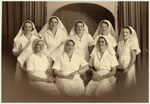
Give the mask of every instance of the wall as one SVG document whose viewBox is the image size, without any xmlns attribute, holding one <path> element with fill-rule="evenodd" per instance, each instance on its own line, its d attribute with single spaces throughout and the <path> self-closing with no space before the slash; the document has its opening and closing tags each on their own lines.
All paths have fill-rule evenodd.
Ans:
<svg viewBox="0 0 150 104">
<path fill-rule="evenodd" d="M 102 6 L 107 9 L 114 15 L 115 21 L 115 28 L 117 33 L 118 30 L 117 23 L 118 25 L 117 20 L 117 2 L 113 1 L 115 2 L 110 1 L 104 2 L 105 1 L 101 1 L 97 2 L 99 1 L 95 2 L 91 1 L 85 2 L 77 1 L 79 2 L 71 1 L 72 2 L 64 1 L 63 2 L 57 1 L 55 2 L 54 1 L 48 2 L 47 3 L 47 21 L 51 15 L 54 15 L 52 14 L 56 12 L 55 11 L 64 6 L 75 3 L 87 3 L 96 4 Z"/>
</svg>

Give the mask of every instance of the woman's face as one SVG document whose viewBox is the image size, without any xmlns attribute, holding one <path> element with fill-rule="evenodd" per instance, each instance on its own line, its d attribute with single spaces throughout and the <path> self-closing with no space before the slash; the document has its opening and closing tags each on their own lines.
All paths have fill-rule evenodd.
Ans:
<svg viewBox="0 0 150 104">
<path fill-rule="evenodd" d="M 57 28 L 58 22 L 58 21 L 56 18 L 52 18 L 49 24 L 50 26 L 50 28 Z"/>
<path fill-rule="evenodd" d="M 128 39 L 130 36 L 131 35 L 129 29 L 125 28 L 122 29 L 122 34 L 124 39 Z"/>
<path fill-rule="evenodd" d="M 72 41 L 68 41 L 66 44 L 65 48 L 66 52 L 73 52 L 75 47 L 75 45 Z"/>
<path fill-rule="evenodd" d="M 44 47 L 44 42 L 40 40 L 40 41 L 37 42 L 35 47 L 35 51 L 40 53 L 41 52 L 43 51 Z"/>
<path fill-rule="evenodd" d="M 99 47 L 99 49 L 104 49 L 107 45 L 106 41 L 104 40 L 106 39 L 100 38 L 99 38 L 97 43 Z"/>
<path fill-rule="evenodd" d="M 33 28 L 32 24 L 30 23 L 25 23 L 23 29 L 24 27 L 24 32 L 27 33 L 31 33 Z"/>
<path fill-rule="evenodd" d="M 79 34 L 83 32 L 84 28 L 84 27 L 83 23 L 77 23 L 75 29 L 76 33 Z"/>
<path fill-rule="evenodd" d="M 107 24 L 103 23 L 101 25 L 101 31 L 102 33 L 106 33 L 108 31 L 108 27 Z"/>
</svg>

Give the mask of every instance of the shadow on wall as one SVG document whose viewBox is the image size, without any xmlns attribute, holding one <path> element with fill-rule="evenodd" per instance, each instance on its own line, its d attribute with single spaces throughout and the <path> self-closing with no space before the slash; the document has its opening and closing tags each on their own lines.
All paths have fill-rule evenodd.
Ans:
<svg viewBox="0 0 150 104">
<path fill-rule="evenodd" d="M 76 3 L 74 4 L 70 4 L 60 8 L 59 9 L 55 11 L 53 15 L 58 16 L 61 20 L 67 29 L 68 33 L 69 33 L 73 25 L 76 20 L 83 20 L 87 25 L 89 29 L 90 34 L 93 35 L 96 30 L 98 25 L 101 20 L 105 19 L 109 20 L 112 24 L 115 29 L 115 19 L 112 13 L 107 9 L 99 5 L 87 3 Z"/>
</svg>

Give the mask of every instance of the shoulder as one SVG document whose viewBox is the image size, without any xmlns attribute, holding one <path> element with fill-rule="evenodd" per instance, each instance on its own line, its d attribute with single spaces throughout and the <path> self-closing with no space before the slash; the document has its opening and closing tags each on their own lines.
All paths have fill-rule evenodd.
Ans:
<svg viewBox="0 0 150 104">
<path fill-rule="evenodd" d="M 47 56 L 44 54 L 42 54 L 42 57 L 47 59 Z"/>
<path fill-rule="evenodd" d="M 32 34 L 33 39 L 35 39 L 39 38 L 38 35 Z"/>
<path fill-rule="evenodd" d="M 110 51 L 112 50 L 108 50 L 107 48 L 106 53 L 109 58 L 114 56 L 115 54 L 112 52 Z"/>
<path fill-rule="evenodd" d="M 130 37 L 129 42 L 130 44 L 134 44 L 134 40 L 131 38 Z"/>
<path fill-rule="evenodd" d="M 80 53 L 74 52 L 74 57 L 79 60 L 83 60 L 85 58 L 79 54 Z"/>
<path fill-rule="evenodd" d="M 43 33 L 43 36 L 47 36 L 52 33 L 51 32 L 49 29 L 47 30 Z"/>
<path fill-rule="evenodd" d="M 65 52 L 62 53 L 56 57 L 56 60 L 63 59 L 65 55 Z"/>
<path fill-rule="evenodd" d="M 25 39 L 25 37 L 26 36 L 22 35 L 15 41 L 13 41 L 17 44 L 21 44 Z"/>
<path fill-rule="evenodd" d="M 25 35 L 22 34 L 19 38 L 18 41 L 20 42 L 24 40 L 25 39 Z"/>
<path fill-rule="evenodd" d="M 92 35 L 88 33 L 84 33 L 84 36 L 87 37 L 88 37 Z"/>
<path fill-rule="evenodd" d="M 30 61 L 35 59 L 35 54 L 33 53 L 27 57 L 27 61 Z"/>
</svg>

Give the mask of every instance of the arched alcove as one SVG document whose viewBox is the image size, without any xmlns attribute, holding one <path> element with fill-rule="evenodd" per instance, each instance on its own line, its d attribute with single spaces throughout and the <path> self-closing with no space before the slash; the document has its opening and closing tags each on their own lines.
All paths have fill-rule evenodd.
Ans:
<svg viewBox="0 0 150 104">
<path fill-rule="evenodd" d="M 68 33 L 69 33 L 72 27 L 74 22 L 77 20 L 81 20 L 85 21 L 85 22 L 89 28 L 89 33 L 90 31 L 91 35 L 93 35 L 95 31 L 96 30 L 98 25 L 101 20 L 105 19 L 109 20 L 112 24 L 115 29 L 115 19 L 112 13 L 107 9 L 106 8 L 96 4 L 88 3 L 74 3 L 72 4 L 66 5 L 62 7 L 61 7 L 54 12 L 53 15 L 58 16 L 61 20 L 67 29 Z"/>
</svg>

